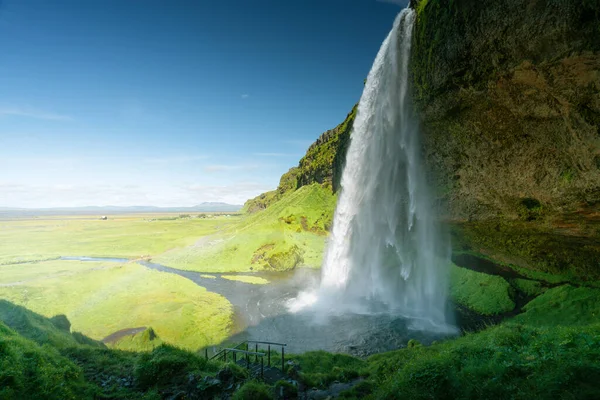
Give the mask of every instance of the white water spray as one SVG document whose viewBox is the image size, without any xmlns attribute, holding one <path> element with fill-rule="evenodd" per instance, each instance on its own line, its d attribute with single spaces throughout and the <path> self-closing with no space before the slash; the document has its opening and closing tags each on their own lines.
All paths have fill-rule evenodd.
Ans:
<svg viewBox="0 0 600 400">
<path fill-rule="evenodd" d="M 441 236 L 435 224 L 421 160 L 418 125 L 413 114 L 409 88 L 409 62 L 415 13 L 407 8 L 399 14 L 390 33 L 383 43 L 370 72 L 358 108 L 341 182 L 342 189 L 334 217 L 333 229 L 324 261 L 321 286 L 316 295 L 304 294 L 296 300 L 307 305 L 316 303 L 329 311 L 352 312 L 390 312 L 429 322 L 428 326 L 446 327 L 445 311 L 447 291 L 446 269 L 449 263 L 449 245 Z M 296 303 L 291 308 L 294 312 L 302 306 Z"/>
</svg>

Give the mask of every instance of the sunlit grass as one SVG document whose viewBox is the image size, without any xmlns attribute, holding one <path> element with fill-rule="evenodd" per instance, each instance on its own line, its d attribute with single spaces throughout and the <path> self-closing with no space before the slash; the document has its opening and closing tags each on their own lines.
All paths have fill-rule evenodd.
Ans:
<svg viewBox="0 0 600 400">
<path fill-rule="evenodd" d="M 260 277 L 241 275 L 222 275 L 221 277 L 229 280 L 243 282 L 243 283 L 256 284 L 261 285 L 270 283 L 269 280 Z"/>
<path fill-rule="evenodd" d="M 326 229 L 330 225 L 336 198 L 330 190 L 314 183 L 288 194 L 265 210 L 244 216 L 220 232 L 193 245 L 172 250 L 153 258 L 154 261 L 174 268 L 203 272 L 242 272 L 262 270 L 284 270 L 294 266 L 304 266 L 317 268 L 321 266 L 327 233 Z"/>
<path fill-rule="evenodd" d="M 478 313 L 485 315 L 499 314 L 513 310 L 515 305 L 511 297 L 511 288 L 508 282 L 501 277 L 497 276 L 488 275 L 452 265 L 450 275 L 450 286 L 451 296 L 454 301 Z"/>
<path fill-rule="evenodd" d="M 58 314 L 65 314 L 72 323 L 72 329 L 83 333 L 92 338 L 99 340 L 119 330 L 140 327 L 152 327 L 160 339 L 190 349 L 196 349 L 203 346 L 220 342 L 228 336 L 232 313 L 231 305 L 224 297 L 207 291 L 187 279 L 171 274 L 151 270 L 134 263 L 119 265 L 104 263 L 68 261 L 51 261 L 44 278 L 39 276 L 46 263 L 17 265 L 0 267 L 2 272 L 2 282 L 7 283 L 13 277 L 26 283 L 13 286 L 0 287 L 0 297 L 21 305 L 48 317 Z M 30 266 L 31 272 L 30 280 L 26 273 Z"/>
<path fill-rule="evenodd" d="M 34 261 L 63 256 L 85 256 L 134 258 L 161 253 L 175 247 L 187 246 L 196 242 L 200 237 L 212 234 L 238 217 L 224 217 L 165 220 L 159 220 L 157 215 L 134 215 L 132 216 L 120 216 L 104 221 L 94 217 L 83 218 L 57 217 L 53 218 L 0 221 L 0 264 L 28 261 Z"/>
</svg>

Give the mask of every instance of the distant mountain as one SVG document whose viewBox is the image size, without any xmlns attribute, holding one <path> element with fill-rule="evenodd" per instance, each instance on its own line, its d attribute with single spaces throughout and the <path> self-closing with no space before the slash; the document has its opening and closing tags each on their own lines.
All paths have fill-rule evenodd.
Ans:
<svg viewBox="0 0 600 400">
<path fill-rule="evenodd" d="M 145 206 L 96 206 L 74 207 L 41 208 L 37 209 L 0 207 L 0 216 L 31 216 L 54 215 L 66 215 L 109 214 L 154 213 L 187 213 L 210 212 L 237 212 L 241 210 L 242 206 L 219 202 L 204 202 L 197 205 L 189 207 L 167 207 Z"/>
</svg>

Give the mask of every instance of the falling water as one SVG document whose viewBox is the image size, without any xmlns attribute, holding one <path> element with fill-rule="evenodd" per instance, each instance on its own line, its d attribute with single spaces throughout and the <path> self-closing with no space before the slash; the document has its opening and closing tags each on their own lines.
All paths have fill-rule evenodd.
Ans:
<svg viewBox="0 0 600 400">
<path fill-rule="evenodd" d="M 407 317 L 429 322 L 428 326 L 445 326 L 446 278 L 444 271 L 449 262 L 449 246 L 441 236 L 435 224 L 421 160 L 418 124 L 415 120 L 409 92 L 409 62 L 415 12 L 407 8 L 399 14 L 390 33 L 383 43 L 370 72 L 358 108 L 341 182 L 342 188 L 334 218 L 333 228 L 323 267 L 321 287 L 315 295 L 304 294 L 305 298 L 297 298 L 300 303 L 316 303 L 329 310 L 397 313 Z"/>
</svg>

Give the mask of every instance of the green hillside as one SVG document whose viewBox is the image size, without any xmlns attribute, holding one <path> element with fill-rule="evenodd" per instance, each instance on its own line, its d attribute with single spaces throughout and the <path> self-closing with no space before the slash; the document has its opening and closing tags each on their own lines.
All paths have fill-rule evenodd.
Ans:
<svg viewBox="0 0 600 400">
<path fill-rule="evenodd" d="M 265 270 L 283 271 L 302 266 L 317 268 L 321 265 L 327 231 L 330 227 L 336 200 L 330 189 L 318 184 L 312 184 L 287 193 L 269 207 L 254 213 L 248 213 L 242 218 L 201 243 L 169 251 L 154 258 L 154 261 L 174 268 L 204 272 L 258 271 Z"/>
</svg>

